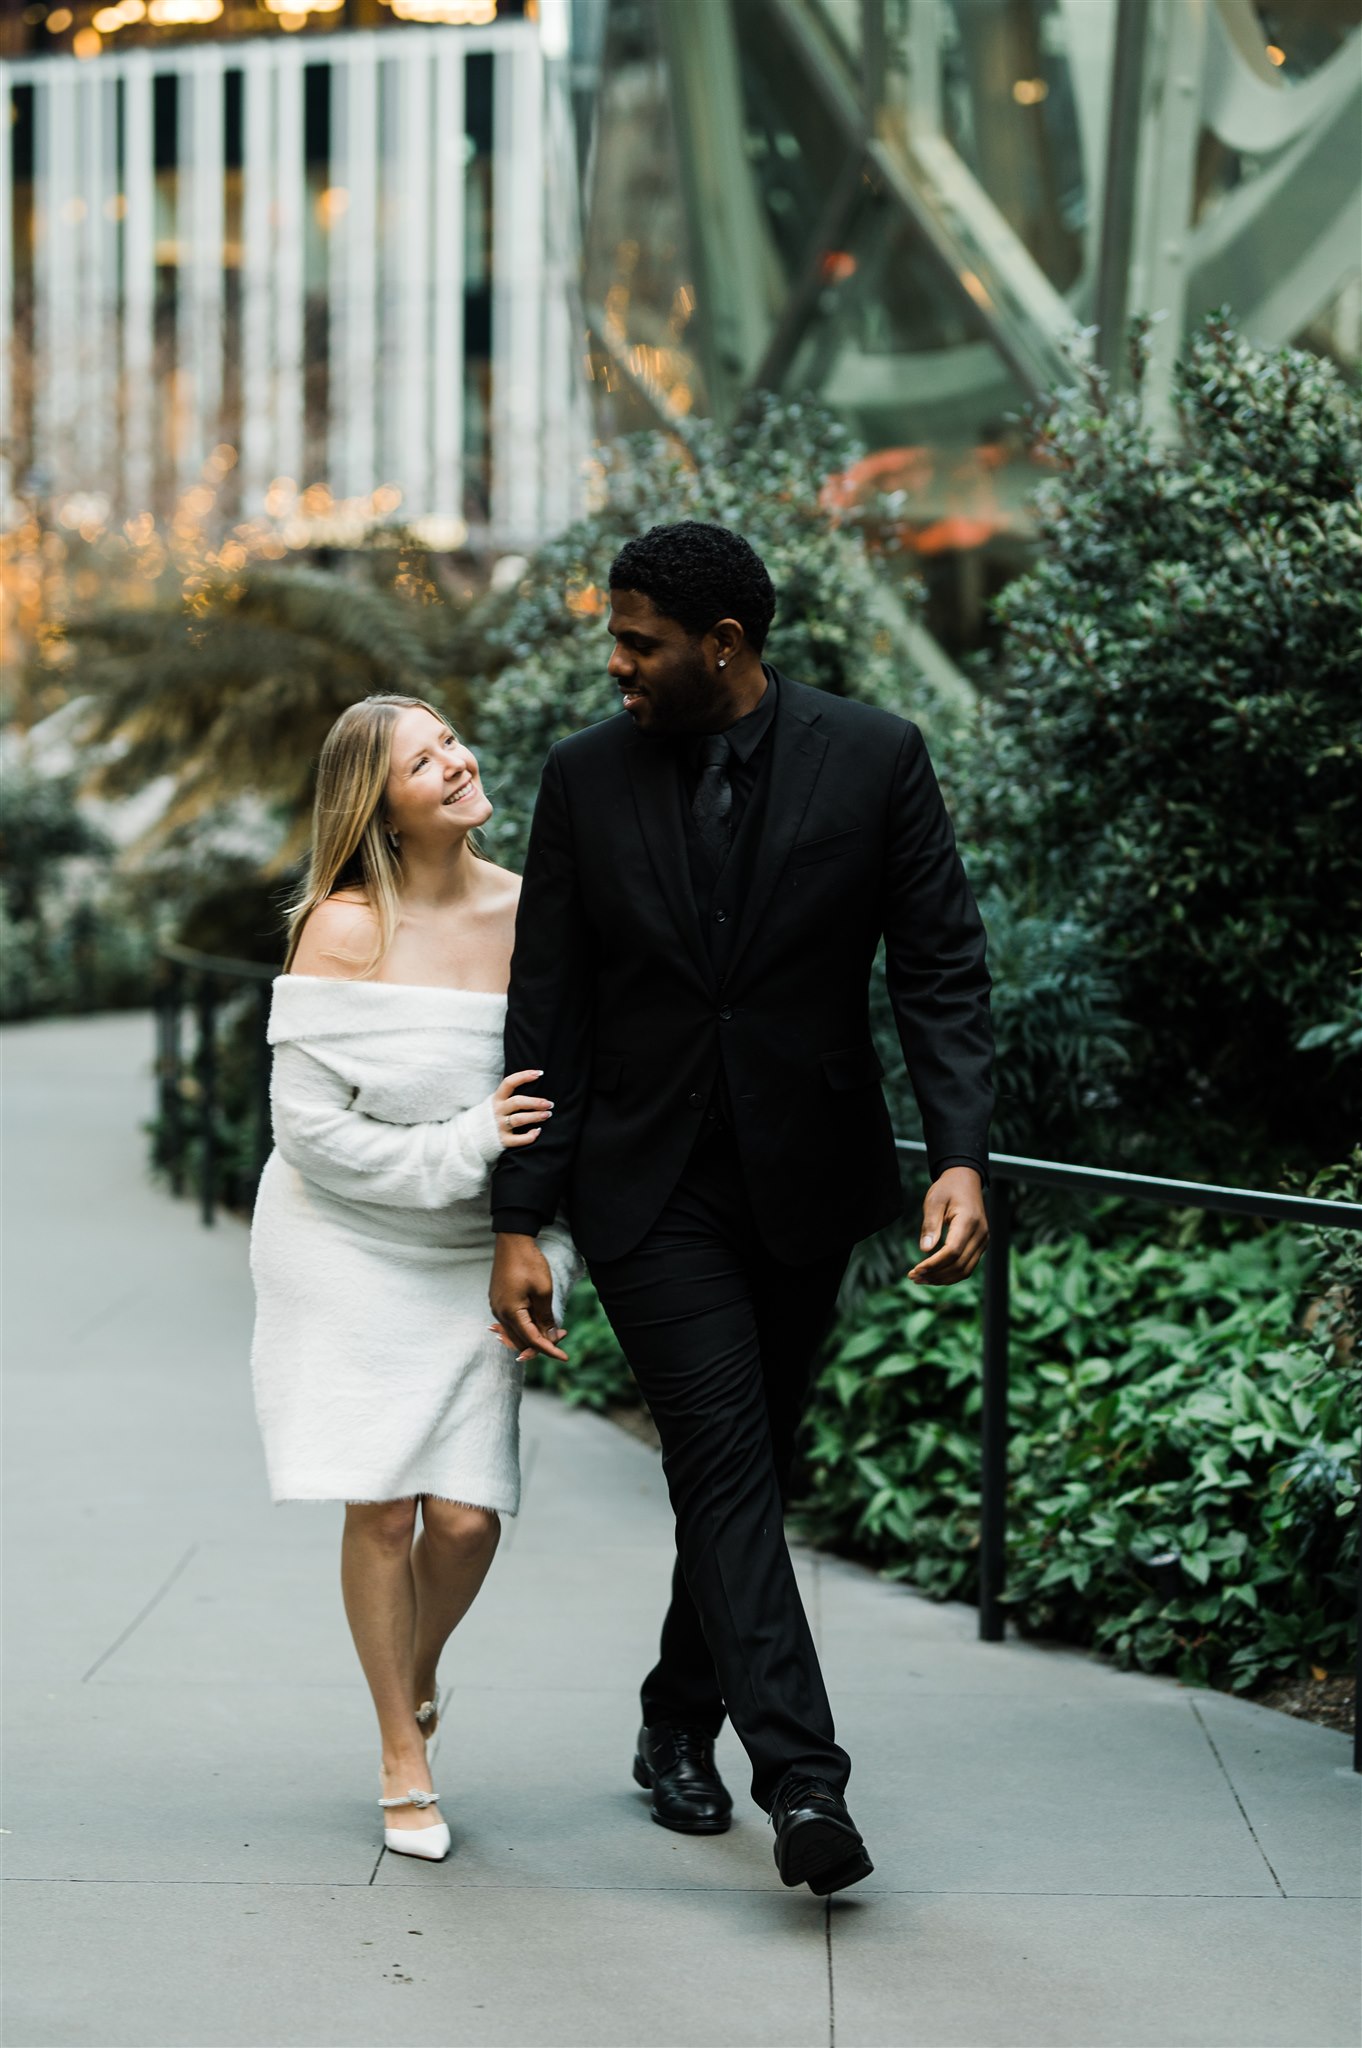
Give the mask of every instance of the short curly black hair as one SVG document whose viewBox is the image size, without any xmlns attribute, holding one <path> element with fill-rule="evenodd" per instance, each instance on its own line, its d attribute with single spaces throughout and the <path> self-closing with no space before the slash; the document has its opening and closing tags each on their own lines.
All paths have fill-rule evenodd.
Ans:
<svg viewBox="0 0 1362 2048">
<path fill-rule="evenodd" d="M 650 599 L 658 611 L 697 637 L 723 618 L 734 618 L 742 625 L 750 647 L 760 653 L 776 609 L 775 589 L 760 557 L 742 536 L 720 525 L 688 520 L 652 527 L 644 535 L 626 543 L 611 565 L 609 580 L 612 588 L 632 590 Z"/>
</svg>

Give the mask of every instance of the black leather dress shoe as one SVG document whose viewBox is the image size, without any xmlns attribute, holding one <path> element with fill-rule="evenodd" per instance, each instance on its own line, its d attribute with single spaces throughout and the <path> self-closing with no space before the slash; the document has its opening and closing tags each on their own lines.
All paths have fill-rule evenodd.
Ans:
<svg viewBox="0 0 1362 2048">
<path fill-rule="evenodd" d="M 729 1830 L 733 1803 L 714 1766 L 714 1737 L 682 1725 L 661 1724 L 640 1729 L 633 1772 L 636 1783 L 652 1792 L 651 1816 L 655 1822 L 675 1831 L 693 1834 L 716 1834 Z"/>
<path fill-rule="evenodd" d="M 770 1817 L 776 1832 L 774 1854 L 780 1877 L 787 1887 L 806 1882 L 813 1893 L 822 1897 L 855 1884 L 871 1874 L 874 1867 L 842 1797 L 825 1782 L 815 1778 L 793 1776 L 781 1784 Z"/>
</svg>

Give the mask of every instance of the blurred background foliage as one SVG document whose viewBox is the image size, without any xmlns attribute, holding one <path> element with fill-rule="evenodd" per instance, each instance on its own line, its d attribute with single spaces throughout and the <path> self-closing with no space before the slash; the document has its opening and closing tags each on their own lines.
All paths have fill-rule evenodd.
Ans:
<svg viewBox="0 0 1362 2048">
<path fill-rule="evenodd" d="M 109 881 L 110 841 L 78 801 L 75 773 L 37 773 L 19 746 L 0 747 L 0 1019 L 100 1010 L 145 1002 L 154 953 L 153 935 L 126 885 Z"/>
</svg>

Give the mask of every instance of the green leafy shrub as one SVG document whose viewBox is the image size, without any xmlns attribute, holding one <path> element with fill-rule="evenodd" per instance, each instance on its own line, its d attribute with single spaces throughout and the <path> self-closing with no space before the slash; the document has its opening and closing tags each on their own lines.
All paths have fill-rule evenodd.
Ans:
<svg viewBox="0 0 1362 2048">
<path fill-rule="evenodd" d="M 212 1135 L 215 1195 L 219 1205 L 247 1216 L 253 1206 L 259 1172 L 269 1144 L 259 1125 L 261 1024 L 256 988 L 223 985 L 215 1021 Z M 197 1198 L 204 1161 L 205 1136 L 204 1095 L 198 1063 L 197 1027 L 191 1006 L 181 1016 L 182 1054 L 177 1107 L 178 1147 L 161 1103 L 148 1125 L 153 1169 L 164 1178 L 176 1178 L 187 1195 Z"/>
<path fill-rule="evenodd" d="M 568 1364 L 537 1354 L 526 1363 L 526 1383 L 557 1393 L 569 1406 L 582 1406 L 600 1414 L 616 1406 L 642 1403 L 641 1395 L 589 1279 L 581 1278 L 573 1290 L 566 1309 Z"/>
<path fill-rule="evenodd" d="M 1358 488 L 1362 411 L 1332 367 L 1298 350 L 1259 351 L 1215 316 L 1189 346 L 1178 382 L 1179 439 L 1159 444 L 1134 397 L 1117 399 L 1093 369 L 1047 404 L 1039 418 L 1039 448 L 1055 472 L 1039 496 L 1040 558 L 999 600 L 1005 632 L 1002 694 L 953 761 L 953 786 L 980 876 L 1028 912 L 1085 927 L 1131 1029 L 1117 1128 L 1123 1143 L 1169 1170 L 1275 1179 L 1285 1160 L 1312 1167 L 1362 1120 L 1362 1058 L 1345 1016 L 1362 924 L 1362 511 Z"/>
<path fill-rule="evenodd" d="M 630 436 L 602 451 L 597 484 L 598 508 L 539 551 L 514 591 L 485 601 L 469 622 L 470 645 L 481 634 L 482 675 L 469 686 L 474 738 L 497 810 L 484 835 L 494 856 L 519 866 L 544 756 L 556 740 L 618 711 L 618 692 L 604 671 L 612 645 L 606 632 L 609 564 L 625 540 L 657 523 L 689 518 L 719 522 L 741 531 L 766 560 L 779 603 L 766 653 L 776 665 L 805 683 L 890 706 L 929 728 L 948 714 L 912 671 L 903 643 L 905 585 L 892 583 L 867 551 L 856 515 L 833 515 L 819 496 L 826 479 L 851 465 L 861 450 L 834 417 L 820 407 L 767 398 L 729 430 L 707 420 L 688 425 L 685 438 L 655 432 Z"/>
<path fill-rule="evenodd" d="M 1355 1471 L 1362 1437 L 1350 1378 L 1300 1339 L 1300 1305 L 1311 1280 L 1312 1258 L 1286 1230 L 1206 1249 L 1173 1249 L 1151 1234 L 1096 1246 L 1083 1235 L 1014 1256 L 1008 1598 L 1023 1630 L 1097 1646 L 1126 1664 L 1245 1688 L 1266 1674 L 1345 1661 L 1355 1619 Z M 974 1597 L 979 1529 L 980 1312 L 977 1288 L 927 1294 L 903 1282 L 872 1297 L 835 1336 L 806 1425 L 804 1523 L 815 1539 L 844 1547 L 939 1598 Z"/>
<path fill-rule="evenodd" d="M 1307 1321 L 1310 1339 L 1326 1367 L 1351 1378 L 1355 1397 L 1362 1401 L 1362 1231 L 1321 1226 L 1311 1228 L 1306 1235 L 1318 1262 L 1315 1293 Z M 1321 1171 L 1310 1184 L 1306 1192 L 1319 1199 L 1362 1203 L 1362 1145 L 1358 1145 L 1347 1159 Z"/>
<path fill-rule="evenodd" d="M 42 774 L 16 749 L 7 746 L 0 783 L 0 1019 L 10 1020 L 132 1006 L 148 1000 L 154 949 L 150 933 L 125 890 L 109 874 L 109 841 L 79 806 L 74 774 Z"/>
</svg>

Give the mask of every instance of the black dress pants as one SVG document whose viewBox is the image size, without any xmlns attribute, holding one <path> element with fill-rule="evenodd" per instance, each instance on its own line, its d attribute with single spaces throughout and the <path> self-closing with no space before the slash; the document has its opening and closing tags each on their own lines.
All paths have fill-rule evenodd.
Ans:
<svg viewBox="0 0 1362 2048">
<path fill-rule="evenodd" d="M 850 1761 L 835 1741 L 831 1711 L 784 1536 L 783 1509 L 795 1438 L 816 1351 L 831 1322 L 850 1247 L 798 1268 L 782 1265 L 765 1249 L 754 1223 L 732 1134 L 722 1128 L 701 1140 L 665 1209 L 642 1243 L 623 1259 L 588 1263 L 600 1300 L 652 1412 L 661 1440 L 663 1465 L 676 1518 L 678 1558 L 658 1662 L 641 1689 L 644 1724 L 682 1723 L 717 1733 L 726 1709 L 751 1761 L 753 1798 L 768 1811 L 783 1777 L 793 1771 L 817 1776 L 842 1790 Z"/>
</svg>

